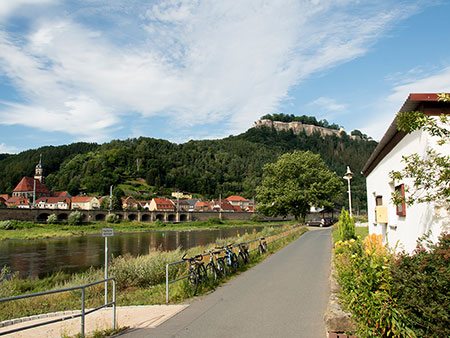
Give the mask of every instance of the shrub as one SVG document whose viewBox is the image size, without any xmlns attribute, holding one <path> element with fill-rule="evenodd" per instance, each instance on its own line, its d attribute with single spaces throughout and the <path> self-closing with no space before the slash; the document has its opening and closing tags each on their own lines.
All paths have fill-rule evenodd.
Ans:
<svg viewBox="0 0 450 338">
<path fill-rule="evenodd" d="M 213 224 L 223 224 L 222 220 L 217 216 L 212 216 L 208 218 L 208 223 Z"/>
<path fill-rule="evenodd" d="M 355 238 L 355 227 L 353 219 L 352 219 L 347 211 L 343 208 L 342 209 L 341 214 L 339 218 L 338 227 L 339 240 L 344 241 L 346 241 L 350 239 Z"/>
<path fill-rule="evenodd" d="M 393 292 L 398 301 L 398 306 L 408 313 L 407 322 L 413 329 L 418 337 L 428 337 L 432 338 L 445 337 L 450 337 L 450 234 L 442 234 L 436 244 L 429 242 L 426 237 L 420 240 L 414 252 L 410 254 L 404 252 L 400 253 L 392 268 Z"/>
<path fill-rule="evenodd" d="M 261 219 L 259 214 L 258 214 L 255 213 L 251 215 L 250 220 L 254 222 L 259 222 Z"/>
<path fill-rule="evenodd" d="M 381 250 L 377 242 L 369 238 L 365 245 L 359 238 L 343 242 L 336 242 L 335 261 L 337 272 L 337 280 L 340 286 L 339 297 L 345 310 L 349 311 L 357 325 L 357 333 L 359 337 L 406 337 L 411 338 L 416 336 L 409 326 L 405 312 L 397 306 L 392 290 L 392 280 L 391 273 L 393 256 L 385 250 Z"/>
<path fill-rule="evenodd" d="M 120 223 L 120 220 L 118 215 L 111 213 L 106 216 L 106 222 L 111 223 L 116 223 L 114 224 Z"/>
<path fill-rule="evenodd" d="M 165 226 L 165 223 L 158 219 L 157 218 L 154 222 L 154 225 L 157 226 Z"/>
<path fill-rule="evenodd" d="M 47 219 L 47 224 L 56 224 L 58 220 L 57 216 L 54 214 L 52 214 L 48 216 Z"/>
<path fill-rule="evenodd" d="M 81 224 L 83 218 L 83 214 L 82 213 L 78 211 L 73 211 L 68 217 L 68 223 L 71 225 L 77 225 Z"/>
<path fill-rule="evenodd" d="M 13 230 L 17 228 L 15 222 L 8 220 L 4 221 L 0 221 L 0 229 L 7 230 Z"/>
</svg>

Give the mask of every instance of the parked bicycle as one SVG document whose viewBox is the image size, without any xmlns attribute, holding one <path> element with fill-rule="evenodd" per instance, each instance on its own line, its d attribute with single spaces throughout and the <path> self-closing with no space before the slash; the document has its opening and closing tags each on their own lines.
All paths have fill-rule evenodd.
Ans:
<svg viewBox="0 0 450 338">
<path fill-rule="evenodd" d="M 226 264 L 226 259 L 225 255 L 221 255 L 224 251 L 224 249 L 219 247 L 217 247 L 215 248 L 220 250 L 214 252 L 215 257 L 216 261 L 216 268 L 218 275 L 218 277 L 225 277 L 227 273 Z"/>
<path fill-rule="evenodd" d="M 189 263 L 189 271 L 188 282 L 191 287 L 193 291 L 193 295 L 196 295 L 197 290 L 200 283 L 207 281 L 208 277 L 207 276 L 207 272 L 204 264 L 202 255 L 198 255 L 190 258 L 185 258 L 186 254 L 185 253 L 181 259 Z"/>
<path fill-rule="evenodd" d="M 235 273 L 239 266 L 239 264 L 237 256 L 232 250 L 232 244 L 228 244 L 228 245 L 224 247 L 226 253 L 225 257 L 225 261 L 228 268 L 230 272 Z"/>
<path fill-rule="evenodd" d="M 218 279 L 222 274 L 222 272 L 216 258 L 217 266 L 214 259 L 214 255 L 216 255 L 220 253 L 221 252 L 216 252 L 212 250 L 208 252 L 205 253 L 209 253 L 210 259 L 209 263 L 206 266 L 206 271 L 209 278 L 215 283 L 216 283 Z"/>
<path fill-rule="evenodd" d="M 265 237 L 260 237 L 258 243 L 258 253 L 261 255 L 267 252 L 267 244 L 265 240 Z"/>
<path fill-rule="evenodd" d="M 247 244 L 241 243 L 242 244 L 238 244 L 239 251 L 238 253 L 238 257 L 239 265 L 243 265 L 248 263 L 249 261 L 249 255 L 248 246 Z"/>
</svg>

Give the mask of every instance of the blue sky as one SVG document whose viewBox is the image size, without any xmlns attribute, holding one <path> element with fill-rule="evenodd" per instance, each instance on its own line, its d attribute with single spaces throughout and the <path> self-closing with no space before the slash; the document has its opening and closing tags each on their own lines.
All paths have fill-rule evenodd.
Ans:
<svg viewBox="0 0 450 338">
<path fill-rule="evenodd" d="M 143 136 L 161 138 L 180 143 L 193 139 L 220 138 L 245 132 L 262 115 L 274 112 L 315 116 L 344 126 L 347 131 L 358 129 L 379 140 L 410 92 L 450 92 L 450 1 L 430 1 L 272 0 L 268 1 L 180 0 L 149 1 L 127 0 L 12 0 L 0 2 L 0 151 L 13 153 L 46 145 L 59 145 L 79 141 L 106 142 L 110 140 Z"/>
</svg>

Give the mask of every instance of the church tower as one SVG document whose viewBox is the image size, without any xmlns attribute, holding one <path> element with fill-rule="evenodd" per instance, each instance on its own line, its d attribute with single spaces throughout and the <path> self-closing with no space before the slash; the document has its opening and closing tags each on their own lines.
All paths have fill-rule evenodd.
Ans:
<svg viewBox="0 0 450 338">
<path fill-rule="evenodd" d="M 40 154 L 40 159 L 38 164 L 36 165 L 35 170 L 35 174 L 34 179 L 39 180 L 39 182 L 43 184 L 45 183 L 45 179 L 43 174 L 42 159 L 42 154 Z"/>
</svg>

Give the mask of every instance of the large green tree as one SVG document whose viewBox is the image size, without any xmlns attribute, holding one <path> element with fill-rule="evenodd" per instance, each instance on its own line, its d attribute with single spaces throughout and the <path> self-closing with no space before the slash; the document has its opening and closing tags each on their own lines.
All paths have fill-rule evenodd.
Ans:
<svg viewBox="0 0 450 338">
<path fill-rule="evenodd" d="M 334 201 L 342 192 L 343 185 L 340 178 L 334 173 L 330 171 L 320 156 L 309 151 L 297 151 L 282 155 L 277 162 L 265 165 L 263 169 L 263 178 L 262 185 L 257 188 L 258 211 L 268 216 L 280 216 L 294 215 L 297 220 L 300 216 L 304 218 L 309 211 L 311 206 L 322 207 L 328 207 L 332 206 Z"/>
</svg>

